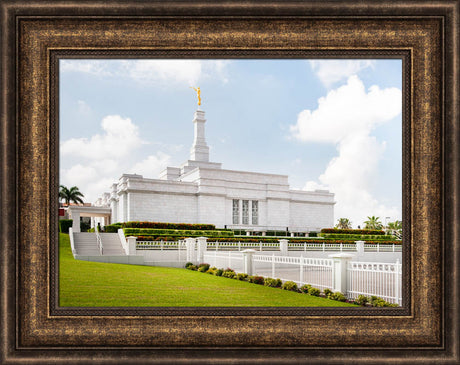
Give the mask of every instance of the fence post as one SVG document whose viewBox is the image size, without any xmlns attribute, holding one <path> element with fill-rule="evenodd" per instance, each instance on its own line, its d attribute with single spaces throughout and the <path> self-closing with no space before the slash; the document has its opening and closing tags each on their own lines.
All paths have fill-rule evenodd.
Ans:
<svg viewBox="0 0 460 365">
<path fill-rule="evenodd" d="M 203 263 L 204 257 L 204 255 L 207 249 L 207 237 L 198 237 L 197 239 L 196 237 L 197 247 L 197 257 L 198 263 Z"/>
<path fill-rule="evenodd" d="M 362 257 L 364 254 L 364 249 L 365 241 L 355 241 L 356 246 L 357 254 L 358 257 Z"/>
<path fill-rule="evenodd" d="M 238 245 L 238 251 L 241 251 L 241 243 L 239 240 Z"/>
<path fill-rule="evenodd" d="M 196 253 L 195 249 L 196 245 L 196 241 L 195 238 L 187 238 L 185 239 L 186 247 L 186 252 L 187 262 L 197 263 L 196 257 Z"/>
<path fill-rule="evenodd" d="M 127 236 L 128 253 L 126 254 L 131 255 L 135 255 L 136 253 L 136 241 L 137 237 L 131 236 L 129 236 L 128 238 Z"/>
<path fill-rule="evenodd" d="M 288 256 L 288 240 L 286 239 L 281 239 L 279 240 L 280 244 L 280 248 L 281 256 Z"/>
<path fill-rule="evenodd" d="M 260 253 L 262 250 L 262 246 L 263 246 L 261 241 L 260 243 L 259 241 Z"/>
<path fill-rule="evenodd" d="M 395 252 L 395 245 L 393 242 L 392 247 L 392 252 Z"/>
<path fill-rule="evenodd" d="M 300 276 L 299 278 L 300 286 L 302 286 L 304 281 L 304 259 L 302 254 L 300 257 Z"/>
<path fill-rule="evenodd" d="M 347 269 L 348 263 L 354 256 L 350 254 L 344 253 L 340 253 L 336 254 L 329 255 L 333 260 L 332 272 L 333 286 L 333 291 L 338 291 L 347 296 Z"/>
<path fill-rule="evenodd" d="M 377 252 L 380 252 L 380 245 L 381 244 L 377 243 Z"/>
<path fill-rule="evenodd" d="M 275 278 L 275 255 L 273 252 L 272 257 L 272 278 Z"/>
<path fill-rule="evenodd" d="M 395 292 L 396 303 L 400 305 L 402 305 L 402 303 L 400 303 L 399 296 L 399 279 L 401 268 L 400 264 L 399 259 L 397 259 L 395 267 L 395 280 L 394 284 Z"/>
<path fill-rule="evenodd" d="M 253 249 L 246 249 L 242 251 L 242 252 L 244 256 L 244 272 L 250 276 L 253 275 L 253 254 L 257 251 Z"/>
</svg>

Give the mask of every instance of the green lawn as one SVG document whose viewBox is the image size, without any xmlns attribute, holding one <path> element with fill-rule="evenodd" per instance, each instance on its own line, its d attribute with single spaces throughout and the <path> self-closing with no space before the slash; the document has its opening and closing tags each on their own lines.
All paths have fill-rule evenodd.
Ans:
<svg viewBox="0 0 460 365">
<path fill-rule="evenodd" d="M 71 252 L 68 234 L 60 234 L 60 271 L 59 294 L 60 306 L 66 307 L 73 306 L 77 307 L 148 306 L 188 306 L 192 307 L 215 306 L 221 307 L 230 306 L 248 307 L 253 306 L 315 307 L 354 306 L 350 304 L 312 296 L 215 276 L 184 269 L 89 262 L 74 259 Z"/>
</svg>

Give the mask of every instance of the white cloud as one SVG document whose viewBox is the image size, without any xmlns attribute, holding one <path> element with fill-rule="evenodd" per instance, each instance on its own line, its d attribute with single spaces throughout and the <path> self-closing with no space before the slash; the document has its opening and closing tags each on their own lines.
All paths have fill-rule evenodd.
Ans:
<svg viewBox="0 0 460 365">
<path fill-rule="evenodd" d="M 61 144 L 61 153 L 64 155 L 72 155 L 82 157 L 89 159 L 96 159 L 119 158 L 137 148 L 142 144 L 146 143 L 141 140 L 137 126 L 133 124 L 130 118 L 123 118 L 118 115 L 105 116 L 101 124 L 105 134 L 96 134 L 89 139 L 85 138 L 75 138 L 65 141 Z"/>
<path fill-rule="evenodd" d="M 190 86 L 195 86 L 204 79 L 211 79 L 219 80 L 224 83 L 228 81 L 227 70 L 227 66 L 230 61 L 222 60 L 195 60 L 143 59 L 141 60 L 62 60 L 60 64 L 62 72 L 74 72 L 85 73 L 102 77 L 118 77 L 131 80 L 140 84 L 155 84 L 167 87 L 186 84 Z"/>
<path fill-rule="evenodd" d="M 136 162 L 136 152 L 145 142 L 140 138 L 138 128 L 129 118 L 123 118 L 117 115 L 103 117 L 101 124 L 103 134 L 96 134 L 89 138 L 69 139 L 61 143 L 61 161 L 60 184 L 67 186 L 77 186 L 84 195 L 84 202 L 93 202 L 105 192 L 109 190 L 110 186 L 124 173 L 129 172 L 141 174 L 146 177 L 157 178 L 159 173 L 170 161 L 170 156 L 158 150 L 155 155 L 151 155 L 141 162 Z M 80 162 L 76 164 L 67 164 L 76 158 Z"/>
<path fill-rule="evenodd" d="M 309 63 L 311 68 L 323 84 L 328 87 L 337 82 L 346 79 L 350 76 L 356 74 L 362 70 L 369 67 L 374 67 L 375 61 L 369 60 L 310 60 Z"/>
<path fill-rule="evenodd" d="M 385 123 L 398 116 L 401 112 L 402 98 L 401 90 L 395 88 L 383 89 L 373 86 L 366 91 L 363 84 L 357 76 L 351 76 L 348 80 L 347 84 L 329 92 L 326 97 L 321 98 L 318 102 L 318 107 L 315 111 L 305 110 L 299 113 L 297 123 L 290 126 L 291 136 L 297 140 L 311 142 L 334 143 L 339 154 L 330 161 L 324 173 L 320 175 L 318 181 L 310 181 L 306 183 L 304 190 L 311 190 L 328 188 L 334 193 L 336 202 L 335 213 L 336 218 L 345 217 L 351 219 L 354 226 L 361 225 L 367 216 L 374 215 L 382 217 L 387 216 L 394 218 L 400 217 L 400 207 L 386 207 L 371 195 L 373 184 L 379 173 L 379 164 L 385 151 L 386 143 L 371 135 L 372 130 L 380 124 Z"/>
<path fill-rule="evenodd" d="M 77 101 L 78 113 L 83 115 L 84 116 L 88 116 L 92 113 L 92 109 L 91 108 L 86 102 L 82 100 L 79 100 Z"/>
<path fill-rule="evenodd" d="M 171 156 L 170 156 L 160 151 L 155 155 L 151 155 L 142 161 L 137 163 L 130 169 L 130 173 L 142 175 L 149 178 L 156 178 L 161 171 L 166 168 L 171 161 Z"/>
</svg>

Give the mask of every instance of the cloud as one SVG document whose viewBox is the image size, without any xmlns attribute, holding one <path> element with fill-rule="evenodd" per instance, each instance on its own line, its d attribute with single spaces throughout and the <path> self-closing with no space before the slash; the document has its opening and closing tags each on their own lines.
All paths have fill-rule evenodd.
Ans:
<svg viewBox="0 0 460 365">
<path fill-rule="evenodd" d="M 361 80 L 356 76 L 351 76 L 345 85 L 330 91 L 327 96 L 318 99 L 318 108 L 314 111 L 304 110 L 298 114 L 297 124 L 289 126 L 292 137 L 301 141 L 306 141 L 337 143 L 347 136 L 360 131 L 370 132 L 373 128 L 392 119 L 401 112 L 402 94 L 400 89 L 394 88 L 381 89 L 377 86 L 370 87 L 368 93 Z"/>
<path fill-rule="evenodd" d="M 137 163 L 131 168 L 129 172 L 135 174 L 143 175 L 145 177 L 157 177 L 160 172 L 167 167 L 171 160 L 171 156 L 170 156 L 160 151 L 155 155 L 151 155 L 142 161 Z"/>
<path fill-rule="evenodd" d="M 113 158 L 119 158 L 146 143 L 141 140 L 137 126 L 133 124 L 130 118 L 124 118 L 118 115 L 111 115 L 103 118 L 101 125 L 105 134 L 96 134 L 89 139 L 85 138 L 73 138 L 62 143 L 61 146 L 61 153 L 64 155 L 70 155 L 82 157 L 88 159 L 93 159 L 98 158 L 102 159 Z"/>
<path fill-rule="evenodd" d="M 311 68 L 319 79 L 326 87 L 330 87 L 333 84 L 348 78 L 349 76 L 358 74 L 362 70 L 369 67 L 373 68 L 376 62 L 372 60 L 310 60 L 309 63 Z"/>
<path fill-rule="evenodd" d="M 153 84 L 167 87 L 186 84 L 190 86 L 195 86 L 204 79 L 210 79 L 219 80 L 224 83 L 228 82 L 227 67 L 230 61 L 222 60 L 197 60 L 143 59 L 141 60 L 62 60 L 60 66 L 62 72 L 74 72 L 85 73 L 102 77 L 117 77 L 130 80 L 140 84 Z"/>
<path fill-rule="evenodd" d="M 140 162 L 136 162 L 138 149 L 146 143 L 140 138 L 138 127 L 128 118 L 124 118 L 118 115 L 111 115 L 103 118 L 101 122 L 103 133 L 93 135 L 89 138 L 74 138 L 62 142 L 60 147 L 61 161 L 60 184 L 67 186 L 77 186 L 84 195 L 84 201 L 93 202 L 105 192 L 109 190 L 110 186 L 124 173 L 130 172 L 140 174 L 150 178 L 157 178 L 160 171 L 167 166 L 171 158 L 168 154 L 159 151 Z M 75 159 L 80 161 L 74 165 L 67 162 Z"/>
<path fill-rule="evenodd" d="M 291 137 L 300 141 L 311 142 L 331 143 L 336 146 L 338 153 L 329 163 L 323 174 L 319 176 L 318 181 L 307 181 L 304 190 L 311 190 L 328 188 L 336 195 L 335 218 L 345 217 L 351 219 L 355 226 L 361 225 L 367 216 L 374 215 L 382 217 L 389 216 L 393 218 L 400 217 L 401 207 L 387 207 L 374 198 L 371 193 L 375 180 L 379 174 L 379 163 L 382 159 L 386 148 L 386 143 L 371 135 L 372 130 L 377 126 L 390 121 L 401 113 L 402 99 L 401 91 L 396 88 L 381 89 L 374 85 L 366 91 L 362 82 L 357 76 L 352 76 L 348 79 L 347 84 L 329 92 L 326 97 L 319 99 L 317 110 L 305 110 L 299 113 L 296 125 L 290 125 Z"/>
</svg>

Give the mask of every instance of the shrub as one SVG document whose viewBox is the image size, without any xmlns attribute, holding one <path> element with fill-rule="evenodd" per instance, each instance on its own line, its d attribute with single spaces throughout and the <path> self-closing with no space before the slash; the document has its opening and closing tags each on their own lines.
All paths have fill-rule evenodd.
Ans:
<svg viewBox="0 0 460 365">
<path fill-rule="evenodd" d="M 91 227 L 90 223 L 83 221 L 81 221 L 80 224 L 80 231 L 83 232 L 88 232 L 88 231 Z"/>
<path fill-rule="evenodd" d="M 222 276 L 222 275 L 224 271 L 223 269 L 217 269 L 215 275 L 218 276 Z"/>
<path fill-rule="evenodd" d="M 192 265 L 194 264 L 192 262 L 188 262 L 185 264 L 185 268 L 187 268 Z"/>
<path fill-rule="evenodd" d="M 239 273 L 236 275 L 236 279 L 242 281 L 247 281 L 248 275 L 249 274 L 243 273 Z"/>
<path fill-rule="evenodd" d="M 361 306 L 365 306 L 368 303 L 369 299 L 367 296 L 363 295 L 359 295 L 357 299 L 355 299 L 355 303 Z"/>
<path fill-rule="evenodd" d="M 329 289 L 327 288 L 323 290 L 324 295 L 328 298 L 330 298 L 330 296 L 334 293 Z"/>
<path fill-rule="evenodd" d="M 371 296 L 370 300 L 370 304 L 374 307 L 398 307 L 398 305 L 396 304 L 391 303 L 387 302 L 381 298 L 375 296 Z"/>
<path fill-rule="evenodd" d="M 304 293 L 308 294 L 308 292 L 311 287 L 311 285 L 309 284 L 304 284 L 306 285 L 302 285 L 300 288 L 300 290 L 303 294 Z"/>
<path fill-rule="evenodd" d="M 298 288 L 296 283 L 292 281 L 287 281 L 282 285 L 282 289 L 285 290 L 294 291 L 298 291 Z"/>
<path fill-rule="evenodd" d="M 308 294 L 314 296 L 319 296 L 321 291 L 319 289 L 312 287 L 310 287 L 308 291 Z"/>
<path fill-rule="evenodd" d="M 187 269 L 196 271 L 198 269 L 197 266 L 196 266 L 192 264 L 193 265 L 189 265 L 187 268 Z"/>
<path fill-rule="evenodd" d="M 205 263 L 202 263 L 198 265 L 198 271 L 202 272 L 206 272 L 210 267 L 210 265 Z"/>
<path fill-rule="evenodd" d="M 273 287 L 278 288 L 282 286 L 282 281 L 280 279 L 266 278 L 264 280 L 264 286 Z"/>
<path fill-rule="evenodd" d="M 214 268 L 211 268 L 206 271 L 207 274 L 216 275 L 217 270 L 214 266 Z"/>
<path fill-rule="evenodd" d="M 72 219 L 61 219 L 63 220 L 59 220 L 59 231 L 62 233 L 69 233 L 69 228 L 72 227 L 73 221 Z"/>
<path fill-rule="evenodd" d="M 209 224 L 197 224 L 175 223 L 153 222 L 147 222 L 131 221 L 129 222 L 123 223 L 123 227 L 130 228 L 142 228 L 165 229 L 169 229 L 190 230 L 215 230 L 215 225 Z"/>
<path fill-rule="evenodd" d="M 330 295 L 330 299 L 338 301 L 344 302 L 346 301 L 346 297 L 341 293 L 340 292 L 336 292 Z"/>
<path fill-rule="evenodd" d="M 249 276 L 248 279 L 249 282 L 261 285 L 264 285 L 264 278 L 261 276 Z"/>
<path fill-rule="evenodd" d="M 106 225 L 104 228 L 104 232 L 109 233 L 116 233 L 119 231 L 117 230 L 122 228 L 122 224 L 118 223 L 114 223 L 116 224 Z"/>
<path fill-rule="evenodd" d="M 357 229 L 345 229 L 327 228 L 323 228 L 325 229 L 321 229 L 321 233 L 343 234 L 349 234 L 370 235 L 384 235 L 385 233 L 384 231 L 380 230 Z"/>
<path fill-rule="evenodd" d="M 318 237 L 318 236 L 317 232 L 309 232 L 308 235 L 308 237 Z"/>
<path fill-rule="evenodd" d="M 236 274 L 235 273 L 234 271 L 229 271 L 227 270 L 222 273 L 222 277 L 230 278 L 230 279 L 234 278 Z"/>
</svg>

